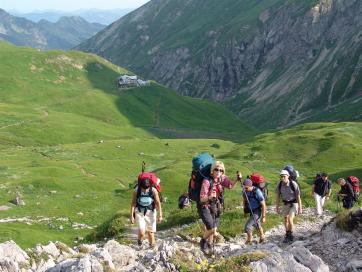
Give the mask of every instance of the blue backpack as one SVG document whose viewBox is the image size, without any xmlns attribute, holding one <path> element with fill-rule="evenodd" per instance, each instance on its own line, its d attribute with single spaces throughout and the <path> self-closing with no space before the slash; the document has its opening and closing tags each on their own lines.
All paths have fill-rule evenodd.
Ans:
<svg viewBox="0 0 362 272">
<path fill-rule="evenodd" d="M 211 167 L 215 160 L 214 159 L 210 154 L 206 153 L 201 153 L 193 158 L 192 161 L 192 168 L 191 177 L 189 182 L 188 191 L 189 198 L 194 201 L 199 202 L 200 200 L 200 192 L 202 184 L 202 182 L 205 178 L 209 180 L 210 182 L 210 188 L 212 188 L 213 184 L 213 180 L 210 176 Z"/>
</svg>

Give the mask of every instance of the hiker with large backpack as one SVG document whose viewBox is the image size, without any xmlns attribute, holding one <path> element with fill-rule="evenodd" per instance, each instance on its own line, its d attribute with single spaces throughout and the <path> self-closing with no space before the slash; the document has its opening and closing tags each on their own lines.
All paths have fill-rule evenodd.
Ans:
<svg viewBox="0 0 362 272">
<path fill-rule="evenodd" d="M 300 193 L 300 189 L 296 181 L 290 179 L 290 173 L 286 170 L 282 170 L 280 174 L 280 180 L 275 190 L 276 194 L 276 209 L 277 213 L 284 215 L 284 223 L 286 231 L 286 236 L 285 234 L 284 242 L 292 242 L 294 238 L 293 236 L 294 224 L 294 218 L 296 214 L 302 214 L 302 206 Z M 279 204 L 281 199 L 284 204 L 281 211 Z"/>
<path fill-rule="evenodd" d="M 345 209 L 350 209 L 353 207 L 355 200 L 355 195 L 353 190 L 352 185 L 343 178 L 339 178 L 337 181 L 340 186 L 341 187 L 339 192 L 337 193 L 337 197 L 340 198 L 341 196 L 342 200 L 343 206 Z"/>
<path fill-rule="evenodd" d="M 247 179 L 249 179 L 252 181 L 252 185 L 260 190 L 263 195 L 265 201 L 267 201 L 268 197 L 268 184 L 265 179 L 264 176 L 259 173 L 258 173 L 255 172 L 250 175 L 247 176 Z"/>
<path fill-rule="evenodd" d="M 332 184 L 330 180 L 328 178 L 328 174 L 324 172 L 322 173 L 317 174 L 312 186 L 312 190 L 311 194 L 313 198 L 314 197 L 316 205 L 316 212 L 318 216 L 322 216 L 323 212 L 323 208 L 325 201 L 329 199 L 331 195 L 331 188 Z"/>
<path fill-rule="evenodd" d="M 144 237 L 147 231 L 149 244 L 151 248 L 155 247 L 156 218 L 159 224 L 162 220 L 162 211 L 159 193 L 156 187 L 160 185 L 157 177 L 154 173 L 148 172 L 142 172 L 138 177 L 138 184 L 133 192 L 131 206 L 131 223 L 133 224 L 137 221 L 138 229 L 138 245 L 142 245 Z"/>
<path fill-rule="evenodd" d="M 251 244 L 253 235 L 252 234 L 254 227 L 257 228 L 259 237 L 259 244 L 265 241 L 264 233 L 261 224 L 266 222 L 266 205 L 264 196 L 261 190 L 253 185 L 253 181 L 250 179 L 246 179 L 243 184 L 244 214 L 250 213 L 250 216 L 245 225 L 245 232 L 247 236 L 246 244 Z"/>
<path fill-rule="evenodd" d="M 225 167 L 222 161 L 214 161 L 211 166 L 209 175 L 204 177 L 201 184 L 200 193 L 200 200 L 197 204 L 198 212 L 206 228 L 204 232 L 203 236 L 200 242 L 200 247 L 203 252 L 209 254 L 212 247 L 213 240 L 216 233 L 222 211 L 223 202 L 224 188 L 228 188 L 229 189 L 233 188 L 237 181 L 241 180 L 242 176 L 239 171 L 235 181 L 231 181 L 225 174 Z"/>
</svg>

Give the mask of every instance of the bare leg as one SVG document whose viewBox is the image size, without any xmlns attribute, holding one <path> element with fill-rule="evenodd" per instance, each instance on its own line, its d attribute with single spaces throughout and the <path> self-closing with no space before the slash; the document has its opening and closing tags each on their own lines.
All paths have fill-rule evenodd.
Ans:
<svg viewBox="0 0 362 272">
<path fill-rule="evenodd" d="M 284 223 L 286 231 L 289 231 L 290 229 L 290 224 L 289 226 L 290 220 L 289 219 L 289 215 L 288 215 L 284 217 Z"/>
<path fill-rule="evenodd" d="M 293 223 L 294 219 L 294 215 L 292 216 L 288 216 L 288 229 L 286 230 L 293 232 L 294 228 L 294 221 Z"/>
<path fill-rule="evenodd" d="M 138 235 L 138 240 L 142 240 L 141 241 L 143 240 L 145 235 L 145 231 L 144 230 L 140 230 L 139 228 Z"/>
<path fill-rule="evenodd" d="M 253 235 L 252 237 L 252 232 L 247 232 L 247 238 L 246 243 L 251 243 L 252 241 Z"/>
<path fill-rule="evenodd" d="M 155 236 L 153 232 L 149 232 L 148 230 L 147 234 L 148 232 L 148 236 L 149 244 L 151 247 L 155 245 Z"/>
</svg>

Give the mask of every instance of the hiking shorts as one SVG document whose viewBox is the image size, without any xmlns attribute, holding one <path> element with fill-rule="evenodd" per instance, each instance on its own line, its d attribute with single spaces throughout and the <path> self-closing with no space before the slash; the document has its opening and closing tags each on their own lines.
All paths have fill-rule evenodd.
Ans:
<svg viewBox="0 0 362 272">
<path fill-rule="evenodd" d="M 143 211 L 141 212 L 140 212 L 137 210 L 136 209 L 135 215 L 135 219 L 137 224 L 140 231 L 144 233 L 147 231 L 147 232 L 151 232 L 155 233 L 156 231 L 156 214 L 157 214 L 156 210 L 153 211 L 148 209 L 145 215 Z"/>
<path fill-rule="evenodd" d="M 257 227 L 261 228 L 261 224 L 260 220 L 261 216 L 261 210 L 255 210 L 254 212 L 253 210 L 254 218 L 253 217 L 251 213 L 250 212 L 250 216 L 245 225 L 245 230 L 244 228 L 245 233 L 250 233 L 255 229 L 253 228 Z M 256 225 L 255 223 L 256 221 Z"/>
<path fill-rule="evenodd" d="M 298 208 L 298 203 L 287 203 L 283 205 L 282 210 L 282 214 L 285 216 L 289 216 L 293 217 L 297 214 Z"/>
<path fill-rule="evenodd" d="M 211 212 L 210 208 L 201 206 L 202 205 L 198 205 L 198 211 L 199 215 L 202 220 L 202 221 L 206 227 L 207 230 L 210 230 L 219 226 L 220 218 L 218 215 Z"/>
</svg>

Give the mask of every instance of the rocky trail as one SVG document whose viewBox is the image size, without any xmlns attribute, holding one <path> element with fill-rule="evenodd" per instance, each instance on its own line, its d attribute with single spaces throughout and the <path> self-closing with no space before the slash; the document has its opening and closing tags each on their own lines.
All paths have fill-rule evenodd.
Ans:
<svg viewBox="0 0 362 272">
<path fill-rule="evenodd" d="M 327 212 L 321 217 L 314 217 L 314 209 L 305 209 L 296 226 L 294 243 L 288 244 L 283 243 L 284 229 L 282 225 L 273 228 L 266 232 L 267 242 L 260 244 L 245 245 L 245 236 L 239 236 L 227 241 L 219 241 L 215 246 L 213 256 L 206 256 L 199 250 L 198 239 L 183 239 L 177 235 L 178 228 L 157 232 L 157 247 L 151 250 L 146 242 L 140 247 L 135 244 L 129 245 L 123 245 L 113 240 L 107 241 L 102 244 L 85 244 L 72 248 L 58 242 L 51 242 L 45 246 L 39 245 L 35 248 L 23 251 L 12 241 L 0 244 L 0 271 L 41 271 L 56 272 L 87 271 L 91 272 L 112 271 L 180 271 L 180 260 L 188 264 L 190 269 L 193 264 L 198 270 L 208 271 L 212 265 L 220 260 L 257 252 L 265 254 L 264 258 L 250 263 L 250 268 L 254 271 L 341 271 L 345 272 L 354 271 L 362 271 L 362 208 L 356 212 L 359 221 L 354 221 L 356 229 L 351 232 L 345 232 L 337 229 L 333 213 Z M 135 238 L 134 234 L 129 234 L 130 238 Z M 269 211 L 273 213 L 273 208 Z"/>
</svg>

